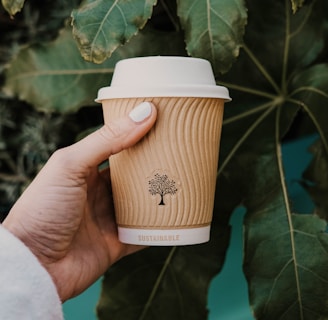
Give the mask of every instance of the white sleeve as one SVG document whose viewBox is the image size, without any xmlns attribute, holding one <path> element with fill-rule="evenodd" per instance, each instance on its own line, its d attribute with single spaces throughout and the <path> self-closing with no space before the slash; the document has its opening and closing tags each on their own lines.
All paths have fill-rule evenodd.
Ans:
<svg viewBox="0 0 328 320">
<path fill-rule="evenodd" d="M 13 320 L 21 319 L 24 320 L 58 320 L 63 319 L 62 306 L 55 286 L 50 276 L 46 270 L 28 248 L 17 238 L 13 235 L 0 224 L 0 319 Z"/>
</svg>

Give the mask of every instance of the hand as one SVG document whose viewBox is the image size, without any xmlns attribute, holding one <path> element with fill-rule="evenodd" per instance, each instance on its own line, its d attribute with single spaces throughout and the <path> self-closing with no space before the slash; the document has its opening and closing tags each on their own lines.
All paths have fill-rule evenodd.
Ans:
<svg viewBox="0 0 328 320">
<path fill-rule="evenodd" d="M 62 302 L 80 293 L 100 277 L 110 265 L 122 257 L 141 248 L 137 246 L 120 243 L 118 239 L 111 194 L 109 171 L 99 172 L 97 166 L 111 155 L 133 145 L 147 133 L 155 122 L 157 113 L 155 107 L 149 103 L 142 103 L 127 116 L 107 125 L 73 145 L 55 152 L 31 184 L 16 203 L 3 223 L 3 225 L 24 242 L 36 256 L 52 277 Z"/>
</svg>

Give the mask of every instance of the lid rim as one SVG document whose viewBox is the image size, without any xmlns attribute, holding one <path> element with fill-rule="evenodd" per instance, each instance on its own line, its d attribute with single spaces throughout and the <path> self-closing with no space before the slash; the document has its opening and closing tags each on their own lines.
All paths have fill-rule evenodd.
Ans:
<svg viewBox="0 0 328 320">
<path fill-rule="evenodd" d="M 232 100 L 230 96 L 227 88 L 222 86 L 201 85 L 189 86 L 159 87 L 140 87 L 136 86 L 132 87 L 116 86 L 110 86 L 99 89 L 97 99 L 96 97 L 95 101 L 101 103 L 102 100 L 110 99 L 127 98 L 152 97 L 191 97 L 214 98 L 223 99 L 227 102 Z M 198 92 L 194 90 L 197 88 Z"/>
</svg>

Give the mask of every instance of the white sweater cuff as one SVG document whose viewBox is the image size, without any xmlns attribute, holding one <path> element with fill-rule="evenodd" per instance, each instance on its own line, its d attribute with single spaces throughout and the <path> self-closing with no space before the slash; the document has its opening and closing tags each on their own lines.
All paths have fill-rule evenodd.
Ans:
<svg viewBox="0 0 328 320">
<path fill-rule="evenodd" d="M 32 320 L 46 319 L 51 320 L 58 320 L 63 319 L 62 308 L 60 300 L 55 286 L 50 276 L 46 270 L 32 253 L 23 243 L 0 224 L 0 315 L 0 319 L 13 320 L 21 319 Z"/>
</svg>

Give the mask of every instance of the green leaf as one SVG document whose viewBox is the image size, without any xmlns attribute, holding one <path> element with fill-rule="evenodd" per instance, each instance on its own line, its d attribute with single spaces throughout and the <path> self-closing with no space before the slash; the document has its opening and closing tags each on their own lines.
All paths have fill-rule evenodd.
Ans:
<svg viewBox="0 0 328 320">
<path fill-rule="evenodd" d="M 73 10 L 72 15 L 73 34 L 78 43 L 80 51 L 84 59 L 96 63 L 101 63 L 111 56 L 115 49 L 119 46 L 124 44 L 128 41 L 137 33 L 139 29 L 143 28 L 150 17 L 152 13 L 152 9 L 156 2 L 156 0 L 90 0 L 83 3 L 79 9 Z"/>
<path fill-rule="evenodd" d="M 199 0 L 186 0 L 182 1 L 178 1 L 178 14 L 180 18 L 182 26 L 185 31 L 187 50 L 190 55 L 207 59 L 211 62 L 216 72 L 227 72 L 236 58 L 239 54 L 239 50 L 243 43 L 243 37 L 247 20 L 247 11 L 243 0 L 230 1 L 230 0 L 211 1 Z"/>
<path fill-rule="evenodd" d="M 328 284 L 325 270 L 328 265 L 328 256 L 327 252 L 328 236 L 325 232 L 326 228 L 326 222 L 313 215 L 303 215 L 295 214 L 291 205 L 285 182 L 284 169 L 282 163 L 280 146 L 281 118 L 284 108 L 276 106 L 265 116 L 244 141 L 229 162 L 222 174 L 234 188 L 234 195 L 239 194 L 243 204 L 247 210 L 244 226 L 245 249 L 244 254 L 244 270 L 249 284 L 250 304 L 257 319 L 302 319 L 323 318 L 327 317 L 328 309 L 325 303 L 327 296 Z M 219 177 L 219 185 L 223 178 Z"/>
<path fill-rule="evenodd" d="M 223 171 L 226 165 L 251 134 L 266 118 L 276 106 L 283 106 L 280 119 L 281 123 L 280 130 L 281 138 L 287 132 L 299 107 L 303 107 L 313 120 L 317 119 L 317 123 L 323 123 L 325 118 L 322 114 L 326 109 L 321 108 L 323 100 L 314 99 L 311 95 L 312 102 L 306 100 L 309 104 L 303 102 L 304 97 L 309 91 L 304 89 L 304 78 L 312 86 L 318 86 L 318 84 L 311 84 L 312 74 L 303 70 L 314 62 L 324 49 L 325 38 L 327 37 L 327 29 L 322 28 L 322 21 L 327 21 L 327 17 L 323 13 L 326 2 L 319 0 L 310 5 L 302 7 L 294 16 L 289 8 L 289 1 L 285 0 L 285 3 L 273 1 L 253 1 L 248 4 L 249 12 L 249 21 L 245 37 L 245 45 L 238 60 L 233 66 L 229 73 L 221 77 L 220 83 L 230 88 L 233 101 L 226 105 L 220 156 L 222 164 L 219 173 Z M 256 137 L 258 146 L 262 146 L 270 136 L 266 127 L 262 126 L 263 132 Z M 309 67 L 310 70 L 323 73 L 324 69 L 320 67 Z M 322 129 L 323 137 L 326 129 Z M 265 10 L 269 5 L 271 10 Z M 318 129 L 324 127 L 319 124 Z M 248 146 L 255 143 L 251 141 Z M 305 72 L 304 77 L 300 76 Z"/>
<path fill-rule="evenodd" d="M 44 111 L 73 112 L 84 105 L 92 103 L 91 96 L 96 97 L 97 91 L 102 85 L 108 82 L 113 71 L 114 65 L 114 61 L 110 61 L 101 66 L 85 62 L 80 55 L 72 37 L 70 30 L 64 30 L 56 40 L 49 44 L 37 45 L 21 50 L 17 56 L 6 71 L 6 80 L 4 91 L 7 95 L 14 96 L 33 105 L 36 109 Z"/>
<path fill-rule="evenodd" d="M 217 273 L 222 266 L 229 239 L 229 228 L 215 226 L 218 236 L 212 238 L 211 242 L 206 244 L 181 247 L 154 247 L 125 258 L 109 269 L 104 278 L 102 294 L 98 306 L 98 319 L 127 320 L 180 319 L 197 320 L 206 318 L 208 312 L 206 308 L 207 302 L 206 296 L 211 278 Z"/>
<path fill-rule="evenodd" d="M 328 266 L 328 236 L 325 232 L 327 223 L 314 215 L 302 215 L 293 213 L 289 203 L 279 152 L 274 156 L 262 156 L 252 163 L 254 170 L 262 173 L 252 177 L 252 187 L 245 202 L 248 211 L 245 221 L 245 253 L 244 269 L 249 285 L 251 304 L 257 319 L 325 319 L 328 315 L 328 308 L 326 303 L 328 296 L 328 279 L 326 270 Z"/>
<path fill-rule="evenodd" d="M 158 33 L 150 29 L 145 28 L 144 32 L 139 33 L 129 44 L 115 51 L 111 58 L 101 65 L 94 64 L 83 60 L 77 48 L 69 29 L 65 29 L 54 42 L 37 45 L 23 49 L 11 63 L 6 71 L 6 79 L 4 91 L 8 96 L 14 96 L 33 105 L 36 109 L 44 111 L 55 111 L 64 113 L 76 111 L 83 106 L 93 104 L 99 88 L 109 85 L 116 62 L 121 59 L 141 55 L 156 55 L 160 53 L 177 54 L 183 52 L 183 47 L 179 45 L 181 34 L 161 33 L 164 42 L 157 41 Z M 165 39 L 170 39 L 170 43 Z"/>
<path fill-rule="evenodd" d="M 323 124 L 328 117 L 326 94 L 327 83 L 325 75 L 326 69 L 325 64 L 316 64 L 324 52 L 328 29 L 321 27 L 327 23 L 327 17 L 323 14 L 326 4 L 319 0 L 299 9 L 296 14 L 293 14 L 288 0 L 283 2 L 271 1 L 256 1 L 248 2 L 249 21 L 245 35 L 245 44 L 239 58 L 226 75 L 222 76 L 219 82 L 230 88 L 233 101 L 226 105 L 220 152 L 219 178 L 218 184 L 225 179 L 235 188 L 234 195 L 238 194 L 247 210 L 245 222 L 245 251 L 244 270 L 249 283 L 250 303 L 257 319 L 309 319 L 326 318 L 328 312 L 326 304 L 328 286 L 324 271 L 328 263 L 328 256 L 323 248 L 327 247 L 326 223 L 315 216 L 310 215 L 302 216 L 294 212 L 285 182 L 285 175 L 281 160 L 280 144 L 284 136 L 295 124 L 295 117 L 301 108 L 311 118 L 323 140 L 327 140 L 327 130 Z M 218 212 L 222 206 L 218 204 Z M 326 193 L 321 193 L 322 199 Z"/>
<path fill-rule="evenodd" d="M 2 0 L 2 4 L 6 11 L 12 16 L 13 16 L 18 12 L 20 12 L 24 5 L 25 1 L 26 0 Z"/>
<path fill-rule="evenodd" d="M 324 1 L 320 0 L 315 1 L 307 6 L 303 6 L 296 14 L 292 14 L 288 0 L 280 1 L 254 1 L 248 2 L 248 11 L 249 19 L 244 39 L 245 41 L 244 51 L 241 52 L 241 57 L 228 75 L 228 78 L 233 78 L 237 84 L 241 84 L 246 87 L 251 87 L 253 91 L 259 88 L 262 92 L 261 96 L 265 97 L 267 93 L 284 96 L 289 93 L 288 84 L 295 71 L 301 70 L 315 62 L 324 50 L 328 31 L 325 26 L 328 21 L 325 11 L 327 10 L 327 5 Z M 269 5 L 270 10 L 267 9 Z"/>
</svg>

